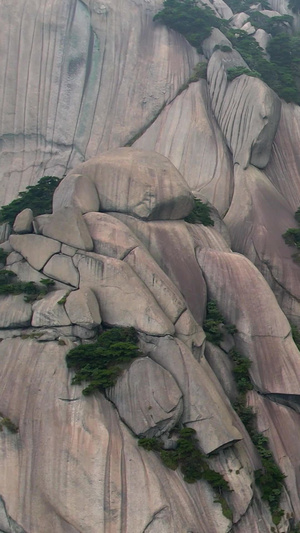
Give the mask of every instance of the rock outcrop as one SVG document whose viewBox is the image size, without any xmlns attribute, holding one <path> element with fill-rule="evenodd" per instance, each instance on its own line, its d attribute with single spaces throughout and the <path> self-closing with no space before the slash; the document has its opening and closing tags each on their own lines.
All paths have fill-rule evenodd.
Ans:
<svg viewBox="0 0 300 533">
<path fill-rule="evenodd" d="M 52 212 L 36 215 L 35 206 L 23 207 L 13 223 L 0 225 L 0 289 L 0 532 L 13 533 L 261 533 L 297 531 L 300 522 L 298 433 L 300 406 L 300 314 L 299 265 L 282 235 L 297 224 L 294 214 L 300 203 L 299 106 L 282 101 L 261 79 L 246 75 L 249 66 L 232 44 L 242 29 L 259 43 L 267 60 L 271 34 L 256 26 L 250 11 L 235 14 L 223 0 L 203 1 L 231 30 L 214 29 L 202 45 L 203 57 L 180 35 L 152 18 L 162 6 L 161 0 L 110 2 L 67 0 L 62 4 L 54 0 L 18 4 L 18 15 L 8 0 L 0 5 L 3 30 L 0 145 L 1 155 L 0 204 L 6 203 L 45 174 L 64 177 L 54 194 Z M 129 360 L 132 342 L 101 345 L 102 332 L 125 334 L 122 328 L 135 328 L 135 359 Z M 271 19 L 281 14 L 292 14 L 285 0 L 270 0 L 270 9 L 254 8 Z M 66 355 L 75 348 L 84 361 L 82 378 L 66 364 Z M 300 17 L 296 13 L 293 23 L 282 26 L 286 35 L 300 28 Z M 107 382 L 99 386 L 100 365 L 111 356 L 104 373 Z M 92 372 L 93 395 L 86 389 Z"/>
</svg>

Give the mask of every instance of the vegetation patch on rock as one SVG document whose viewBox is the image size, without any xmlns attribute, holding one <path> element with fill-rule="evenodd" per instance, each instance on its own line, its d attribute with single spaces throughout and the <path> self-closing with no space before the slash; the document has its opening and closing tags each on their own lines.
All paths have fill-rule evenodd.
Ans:
<svg viewBox="0 0 300 533">
<path fill-rule="evenodd" d="M 31 209 L 34 217 L 43 214 L 47 214 L 52 212 L 52 198 L 55 190 L 60 182 L 60 178 L 49 176 L 45 176 L 40 179 L 36 185 L 27 187 L 26 190 L 19 193 L 19 197 L 14 200 L 9 204 L 1 207 L 0 212 L 0 223 L 8 222 L 12 225 L 16 217 L 20 212 L 27 208 Z"/>
<path fill-rule="evenodd" d="M 208 482 L 217 496 L 216 502 L 221 504 L 223 513 L 229 520 L 232 520 L 232 512 L 223 494 L 231 490 L 228 482 L 224 479 L 222 475 L 210 468 L 207 461 L 207 457 L 201 453 L 196 435 L 196 431 L 192 428 L 185 427 L 178 432 L 179 437 L 177 441 L 175 450 L 167 450 L 163 449 L 163 443 L 157 438 L 145 438 L 139 439 L 138 444 L 148 451 L 153 451 L 158 452 L 164 465 L 168 468 L 175 470 L 179 467 L 183 475 L 185 483 L 193 483 L 202 479 Z"/>
<path fill-rule="evenodd" d="M 80 384 L 84 382 L 90 383 L 82 391 L 83 395 L 88 395 L 95 391 L 103 392 L 107 388 L 113 386 L 122 371 L 122 365 L 130 363 L 135 358 L 142 354 L 137 345 L 138 338 L 134 328 L 129 328 L 115 327 L 102 332 L 95 343 L 81 345 L 74 348 L 67 354 L 66 358 L 67 368 L 75 370 L 75 374 L 72 380 L 72 384 Z"/>
<path fill-rule="evenodd" d="M 201 201 L 200 199 L 194 198 L 194 206 L 192 210 L 188 216 L 183 219 L 190 224 L 202 224 L 206 226 L 213 226 L 214 222 L 210 215 L 211 209 L 208 204 Z"/>
</svg>

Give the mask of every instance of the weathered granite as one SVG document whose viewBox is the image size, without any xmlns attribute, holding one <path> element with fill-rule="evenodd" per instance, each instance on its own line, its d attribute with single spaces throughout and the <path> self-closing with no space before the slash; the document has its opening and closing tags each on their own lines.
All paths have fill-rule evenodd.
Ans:
<svg viewBox="0 0 300 533">
<path fill-rule="evenodd" d="M 72 323 L 86 328 L 91 329 L 101 324 L 101 319 L 98 302 L 93 292 L 86 287 L 72 292 L 68 296 L 65 304 L 65 309 L 69 318 Z"/>
<path fill-rule="evenodd" d="M 198 54 L 180 34 L 168 30 L 162 25 L 153 23 L 152 18 L 161 7 L 161 0 L 154 0 L 150 3 L 125 1 L 121 7 L 116 1 L 106 4 L 67 0 L 62 4 L 46 0 L 28 5 L 24 0 L 20 0 L 19 7 L 22 17 L 12 12 L 10 3 L 1 3 L 1 19 L 3 23 L 3 45 L 0 64 L 2 74 L 0 91 L 3 96 L 2 102 L 3 118 L 0 133 L 3 145 L 1 184 L 1 203 L 8 203 L 29 185 L 34 185 L 42 175 L 63 176 L 67 169 L 106 150 L 124 145 L 154 118 L 164 104 L 174 98 L 179 88 L 185 83 L 198 59 Z"/>
<path fill-rule="evenodd" d="M 122 261 L 97 254 L 75 254 L 74 259 L 80 275 L 80 289 L 90 288 L 94 293 L 98 301 L 100 307 L 100 311 L 103 321 L 109 324 L 130 327 L 134 327 L 139 331 L 155 335 L 165 335 L 174 333 L 174 327 L 172 323 L 163 312 L 148 289 L 137 276 L 128 264 Z"/>
<path fill-rule="evenodd" d="M 299 352 L 294 343 L 290 331 L 290 326 L 287 319 L 281 310 L 272 291 L 263 277 L 252 263 L 242 255 L 203 249 L 197 253 L 197 258 L 204 274 L 210 298 L 216 300 L 218 307 L 228 324 L 234 324 L 238 330 L 235 336 L 236 345 L 241 354 L 253 361 L 249 371 L 254 384 L 258 390 L 265 393 L 267 392 L 298 395 L 299 401 L 300 379 Z M 272 372 L 268 371 L 272 367 Z"/>
<path fill-rule="evenodd" d="M 43 269 L 43 273 L 50 278 L 57 280 L 66 284 L 72 285 L 73 287 L 78 288 L 79 282 L 79 276 L 78 272 L 73 263 L 71 257 L 67 256 L 63 254 L 54 254 L 45 265 Z"/>
<path fill-rule="evenodd" d="M 180 219 L 188 215 L 193 206 L 193 199 L 189 188 L 179 172 L 168 159 L 157 153 L 129 148 L 120 148 L 115 150 L 109 151 L 78 166 L 60 184 L 54 193 L 53 206 L 57 203 L 56 198 L 64 195 L 64 190 L 69 188 L 74 175 L 78 173 L 88 177 L 94 184 L 98 192 L 102 210 L 121 212 L 136 216 L 142 219 Z"/>
<path fill-rule="evenodd" d="M 118 259 L 122 259 L 133 249 L 141 244 L 139 241 L 126 225 L 114 217 L 106 213 L 89 212 L 83 217 L 93 241 L 93 248 L 95 253 L 97 253 Z"/>
<path fill-rule="evenodd" d="M 49 215 L 42 226 L 41 231 L 43 235 L 59 241 L 70 246 L 90 251 L 93 249 L 93 243 L 87 227 L 78 207 L 61 207 L 53 215 Z"/>
<path fill-rule="evenodd" d="M 125 370 L 114 386 L 107 391 L 107 396 L 115 405 L 122 420 L 137 436 L 150 438 L 155 436 L 158 437 L 162 434 L 171 430 L 179 420 L 182 413 L 183 406 L 182 399 L 182 393 L 175 380 L 169 372 L 146 356 L 145 358 L 136 359 L 127 370 Z"/>
<path fill-rule="evenodd" d="M 0 296 L 0 328 L 23 328 L 31 323 L 32 310 L 31 304 L 24 302 L 24 294 L 19 295 L 14 295 Z"/>
<path fill-rule="evenodd" d="M 99 211 L 100 203 L 97 190 L 93 182 L 87 176 L 83 176 L 79 174 L 73 174 L 72 179 L 68 179 L 64 182 L 64 186 L 60 188 L 60 194 L 53 197 L 53 212 L 56 212 L 58 209 L 66 207 L 76 207 L 82 214 L 92 211 Z"/>
<path fill-rule="evenodd" d="M 27 208 L 20 212 L 16 217 L 13 226 L 13 231 L 16 233 L 31 233 L 32 229 L 33 215 L 33 213 L 31 209 Z"/>
<path fill-rule="evenodd" d="M 114 213 L 115 216 L 126 224 L 142 242 L 157 263 L 178 288 L 184 297 L 191 312 L 198 323 L 202 323 L 205 310 L 206 300 L 206 286 L 200 269 L 195 258 L 194 245 L 184 221 L 157 221 L 145 222 L 130 216 Z"/>
<path fill-rule="evenodd" d="M 246 169 L 250 163 L 260 168 L 264 168 L 269 160 L 273 141 L 280 118 L 281 101 L 277 95 L 265 84 L 259 79 L 243 75 L 238 77 L 228 84 L 226 73 L 227 69 L 236 66 L 247 66 L 244 61 L 233 53 L 222 52 L 218 49 L 212 56 L 209 62 L 207 72 L 212 108 L 221 129 L 226 139 L 227 144 L 233 155 L 233 161 Z"/>
<path fill-rule="evenodd" d="M 182 423 L 195 429 L 202 450 L 206 453 L 210 453 L 218 449 L 232 444 L 242 438 L 239 428 L 240 423 L 237 417 L 210 367 L 204 358 L 198 363 L 186 345 L 179 340 L 168 337 L 154 338 L 156 337 L 144 336 L 141 349 L 156 362 L 171 373 L 176 380 L 183 394 L 183 408 Z"/>
<path fill-rule="evenodd" d="M 231 235 L 233 249 L 247 256 L 263 274 L 274 292 L 278 301 L 289 318 L 299 326 L 299 303 L 300 297 L 299 274 L 299 266 L 291 259 L 295 250 L 285 244 L 282 235 L 289 227 L 295 227 L 295 221 L 293 212 L 290 206 L 262 172 L 251 166 L 244 171 L 236 165 L 235 174 L 235 190 L 231 206 L 225 218 L 226 223 Z"/>
<path fill-rule="evenodd" d="M 60 251 L 61 245 L 57 240 L 38 235 L 10 235 L 9 241 L 14 250 L 18 252 L 27 260 L 31 267 L 37 270 L 41 270 L 52 255 L 56 254 Z"/>
<path fill-rule="evenodd" d="M 64 306 L 62 302 L 67 295 L 67 291 L 61 290 L 57 290 L 48 294 L 41 300 L 36 301 L 33 306 L 32 326 L 37 327 L 62 326 L 67 326 L 71 324 L 70 320 L 67 315 Z"/>
<path fill-rule="evenodd" d="M 233 174 L 232 163 L 223 137 L 212 111 L 206 81 L 200 79 L 199 82 L 193 83 L 162 111 L 155 121 L 138 140 L 134 143 L 134 147 L 149 150 L 154 150 L 166 156 L 179 170 L 190 187 L 196 197 L 202 196 L 214 204 L 223 216 L 229 206 L 233 190 Z"/>
</svg>

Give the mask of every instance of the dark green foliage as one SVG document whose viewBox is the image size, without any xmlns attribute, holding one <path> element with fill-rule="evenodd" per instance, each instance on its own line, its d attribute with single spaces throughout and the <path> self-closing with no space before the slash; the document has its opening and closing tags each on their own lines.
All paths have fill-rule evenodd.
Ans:
<svg viewBox="0 0 300 533">
<path fill-rule="evenodd" d="M 290 228 L 282 235 L 286 244 L 290 246 L 293 246 L 297 248 L 300 248 L 300 229 L 298 228 Z"/>
<path fill-rule="evenodd" d="M 274 37 L 280 33 L 282 33 L 291 25 L 293 21 L 293 17 L 288 15 L 269 17 L 265 15 L 258 11 L 251 11 L 249 14 L 249 20 L 256 29 L 261 28 Z"/>
<path fill-rule="evenodd" d="M 293 324 L 291 324 L 291 331 L 293 339 L 298 349 L 299 351 L 300 349 L 300 333 L 297 326 Z"/>
<path fill-rule="evenodd" d="M 198 7 L 196 0 L 165 0 L 163 4 L 163 10 L 156 14 L 153 20 L 161 22 L 170 28 L 182 34 L 192 46 L 196 47 L 200 54 L 202 51 L 201 44 L 210 34 L 213 26 L 219 28 L 225 23 L 221 19 L 217 18 L 212 10 L 208 7 Z"/>
<path fill-rule="evenodd" d="M 170 469 L 175 470 L 179 467 L 179 462 L 177 454 L 175 450 L 161 450 L 160 455 L 162 461 L 165 466 Z"/>
<path fill-rule="evenodd" d="M 89 385 L 82 390 L 83 394 L 88 395 L 97 390 L 102 391 L 109 387 L 113 386 L 122 370 L 119 365 L 131 362 L 132 359 L 140 355 L 140 351 L 137 346 L 137 335 L 134 328 L 126 328 L 116 327 L 105 331 L 101 333 L 96 342 L 92 344 L 81 345 L 74 348 L 67 354 L 66 359 L 67 367 L 74 369 L 76 373 L 72 380 L 72 384 L 80 384 L 84 381 L 88 381 Z"/>
<path fill-rule="evenodd" d="M 180 430 L 176 448 L 175 450 L 163 450 L 162 443 L 158 438 L 145 438 L 139 439 L 138 444 L 148 451 L 159 451 L 163 465 L 175 471 L 179 466 L 184 477 L 185 482 L 190 483 L 194 483 L 201 479 L 206 480 L 214 490 L 218 497 L 217 502 L 221 504 L 223 513 L 227 518 L 232 519 L 232 513 L 223 495 L 224 491 L 230 491 L 229 485 L 222 475 L 210 468 L 205 457 L 200 451 L 197 437 L 194 429 L 187 427 Z"/>
<path fill-rule="evenodd" d="M 297 263 L 300 263 L 300 228 L 289 228 L 282 236 L 284 240 L 287 245 L 297 249 L 296 253 L 292 254 L 293 261 Z M 299 225 L 300 223 L 300 209 L 299 207 L 295 213 L 295 218 Z"/>
<path fill-rule="evenodd" d="M 289 0 L 288 7 L 294 14 L 299 14 L 300 10 L 300 0 Z"/>
<path fill-rule="evenodd" d="M 19 193 L 19 197 L 6 206 L 1 207 L 0 212 L 0 223 L 8 222 L 13 225 L 16 215 L 26 208 L 31 208 L 34 216 L 47 213 L 51 213 L 52 209 L 52 200 L 53 194 L 59 183 L 60 179 L 56 177 L 48 176 L 43 176 L 35 186 L 28 186 L 25 191 Z"/>
<path fill-rule="evenodd" d="M 261 75 L 257 72 L 253 70 L 251 70 L 245 67 L 239 66 L 238 67 L 234 67 L 230 68 L 226 71 L 228 81 L 232 81 L 233 80 L 237 77 L 243 74 L 245 74 L 251 77 L 254 77 L 261 78 Z"/>
<path fill-rule="evenodd" d="M 246 405 L 246 392 L 253 388 L 251 382 L 250 377 L 248 373 L 251 363 L 247 358 L 243 358 L 236 350 L 231 350 L 230 354 L 234 364 L 234 369 L 233 371 L 240 394 L 234 406 L 234 408 L 244 424 L 261 459 L 262 464 L 262 468 L 255 472 L 255 480 L 258 487 L 260 488 L 263 500 L 268 502 L 273 519 L 273 523 L 277 525 L 280 522 L 283 512 L 279 507 L 283 486 L 284 479 L 285 477 L 276 463 L 269 447 L 269 441 L 267 437 L 261 433 L 257 432 L 255 428 L 255 414 L 252 408 Z"/>
<path fill-rule="evenodd" d="M 154 438 L 140 438 L 138 441 L 138 446 L 142 447 L 146 450 L 149 451 L 159 451 L 161 448 L 161 444 L 159 440 L 157 438 L 153 437 Z"/>
<path fill-rule="evenodd" d="M 227 3 L 227 5 L 231 8 L 234 13 L 245 12 L 247 12 L 253 3 L 253 0 L 229 0 L 225 2 Z M 271 9 L 271 8 L 267 0 L 262 0 L 260 3 L 262 9 Z"/>
<path fill-rule="evenodd" d="M 195 198 L 194 201 L 194 206 L 191 212 L 184 220 L 189 223 L 191 224 L 195 224 L 199 223 L 204 225 L 207 226 L 213 226 L 214 222 L 211 217 L 210 214 L 211 209 L 208 204 L 207 204 L 203 202 L 199 199 Z"/>
<path fill-rule="evenodd" d="M 6 417 L 3 416 L 1 412 L 0 415 L 0 432 L 4 431 L 3 430 L 3 427 L 5 427 L 12 433 L 17 433 L 18 431 L 18 427 L 12 422 L 10 418 Z"/>
<path fill-rule="evenodd" d="M 233 373 L 237 386 L 239 393 L 243 394 L 248 390 L 252 390 L 253 388 L 249 374 L 249 369 L 252 363 L 248 358 L 244 357 L 236 350 L 232 349 L 229 354 L 233 362 Z"/>
<path fill-rule="evenodd" d="M 188 81 L 190 83 L 198 81 L 200 79 L 206 79 L 207 77 L 207 63 L 203 62 L 198 62 L 193 69 L 193 72 Z"/>
<path fill-rule="evenodd" d="M 225 324 L 225 320 L 223 316 L 220 312 L 217 306 L 217 302 L 214 300 L 210 300 L 207 305 L 206 318 L 203 324 L 203 328 L 206 334 L 206 337 L 208 341 L 216 345 L 220 344 L 224 338 L 224 334 L 220 325 L 224 325 L 224 326 L 228 333 L 233 334 L 237 332 L 236 326 L 229 324 Z"/>
<path fill-rule="evenodd" d="M 53 280 L 41 280 L 44 286 L 42 288 L 32 281 L 28 282 L 23 282 L 18 280 L 16 275 L 13 271 L 2 269 L 4 270 L 0 270 L 0 295 L 9 295 L 24 294 L 24 300 L 27 302 L 33 301 L 41 298 L 47 294 L 51 289 L 55 283 Z"/>
<path fill-rule="evenodd" d="M 6 263 L 6 259 L 8 255 L 9 254 L 2 249 L 4 248 L 0 248 L 0 263 L 4 264 Z"/>
</svg>

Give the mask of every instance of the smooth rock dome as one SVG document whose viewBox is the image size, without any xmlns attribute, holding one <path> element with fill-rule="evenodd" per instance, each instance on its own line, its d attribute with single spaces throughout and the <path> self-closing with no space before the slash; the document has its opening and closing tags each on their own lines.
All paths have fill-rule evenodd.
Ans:
<svg viewBox="0 0 300 533">
<path fill-rule="evenodd" d="M 193 196 L 188 186 L 179 172 L 167 158 L 155 152 L 151 152 L 129 148 L 120 148 L 105 153 L 77 166 L 62 182 L 55 193 L 53 201 L 53 212 L 64 206 L 79 206 L 83 204 L 77 196 L 79 190 L 73 187 L 73 180 L 81 176 L 94 184 L 99 196 L 100 206 L 100 211 L 112 211 L 126 213 L 142 219 L 149 220 L 181 219 L 188 215 L 193 206 Z M 84 203 L 85 207 L 83 212 L 94 211 L 95 198 L 91 194 L 90 208 L 86 198 Z"/>
</svg>

